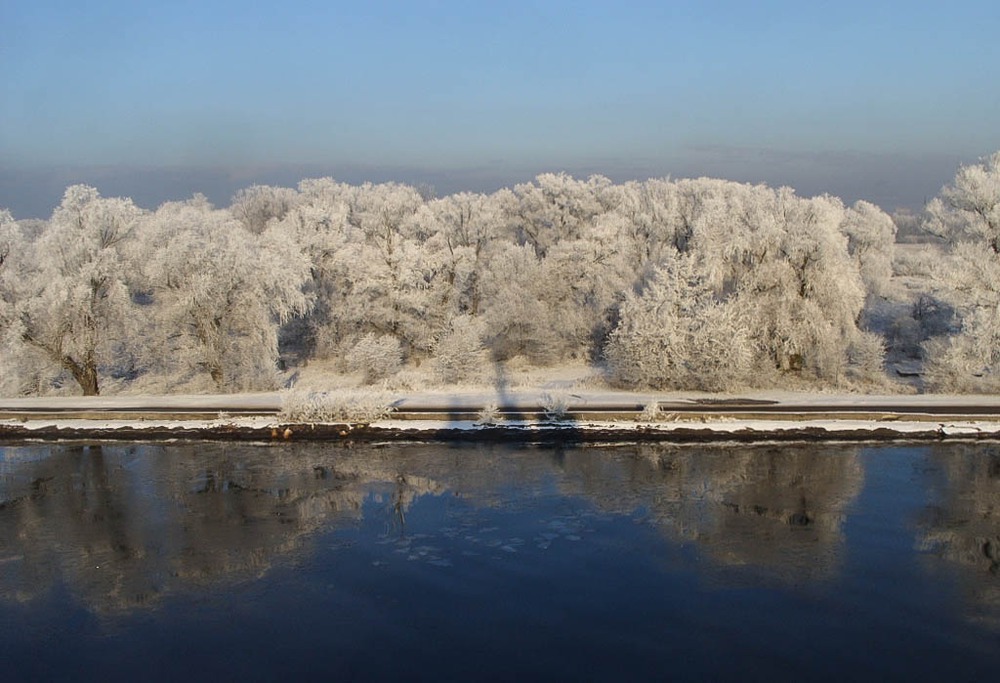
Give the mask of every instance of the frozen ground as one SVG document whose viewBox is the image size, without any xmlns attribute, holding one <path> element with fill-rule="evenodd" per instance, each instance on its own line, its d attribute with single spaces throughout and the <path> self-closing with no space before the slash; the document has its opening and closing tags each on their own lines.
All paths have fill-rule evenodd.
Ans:
<svg viewBox="0 0 1000 683">
<path fill-rule="evenodd" d="M 331 363 L 313 361 L 290 374 L 288 384 L 295 392 L 372 393 L 386 396 L 400 409 L 456 408 L 479 409 L 490 404 L 508 405 L 514 408 L 542 407 L 552 399 L 564 401 L 572 407 L 585 409 L 592 406 L 625 407 L 646 406 L 655 401 L 681 405 L 705 401 L 763 401 L 805 407 L 822 406 L 852 408 L 860 406 L 882 409 L 893 407 L 927 408 L 928 412 L 941 412 L 954 405 L 977 406 L 1000 411 L 1000 395 L 881 393 L 875 394 L 828 391 L 754 390 L 731 393 L 622 391 L 609 388 L 600 372 L 592 366 L 582 363 L 546 368 L 538 368 L 512 363 L 498 369 L 487 369 L 484 382 L 463 386 L 436 387 L 428 371 L 409 369 L 379 385 L 362 387 L 358 376 L 340 374 L 333 370 Z M 280 411 L 285 391 L 231 394 L 175 394 L 161 395 L 117 394 L 97 397 L 53 396 L 22 398 L 0 398 L 0 410 L 113 410 L 136 409 L 172 411 Z"/>
<path fill-rule="evenodd" d="M 500 429 L 525 437 L 537 432 L 562 429 L 616 435 L 620 438 L 661 438 L 667 433 L 715 433 L 721 441 L 738 434 L 743 440 L 762 440 L 809 432 L 809 438 L 864 438 L 921 437 L 1000 438 L 1000 395 L 883 394 L 780 391 L 755 391 L 726 394 L 687 392 L 628 392 L 609 389 L 590 367 L 579 365 L 543 371 L 517 371 L 506 374 L 503 381 L 475 386 L 415 390 L 398 386 L 358 389 L 353 379 L 318 371 L 300 376 L 295 393 L 320 392 L 349 401 L 352 395 L 376 396 L 411 419 L 385 419 L 372 422 L 373 433 L 432 438 L 443 430 L 492 433 Z M 108 430 L 144 431 L 162 436 L 175 429 L 211 437 L 223 430 L 265 433 L 279 425 L 284 391 L 227 395 L 109 396 L 0 399 L 0 435 L 35 434 L 83 436 Z M 558 423 L 539 417 L 555 405 L 571 419 Z M 498 409 L 490 419 L 469 419 L 489 412 Z"/>
<path fill-rule="evenodd" d="M 770 391 L 753 391 L 734 394 L 710 394 L 691 392 L 632 392 L 608 390 L 529 388 L 498 390 L 491 388 L 461 388 L 456 390 L 386 391 L 396 409 L 480 409 L 492 403 L 513 408 L 543 408 L 548 397 L 565 399 L 568 409 L 600 407 L 630 409 L 636 406 L 644 407 L 655 401 L 666 411 L 671 406 L 718 402 L 768 402 L 788 407 L 844 409 L 868 408 L 887 411 L 899 408 L 924 409 L 929 413 L 947 412 L 955 406 L 980 407 L 988 411 L 1000 411 L 1000 395 L 957 395 L 935 394 L 909 395 L 879 395 Z M 0 411 L 80 410 L 85 411 L 139 409 L 183 412 L 187 410 L 200 411 L 238 412 L 244 410 L 279 412 L 282 402 L 281 391 L 219 395 L 196 395 L 0 398 Z"/>
</svg>

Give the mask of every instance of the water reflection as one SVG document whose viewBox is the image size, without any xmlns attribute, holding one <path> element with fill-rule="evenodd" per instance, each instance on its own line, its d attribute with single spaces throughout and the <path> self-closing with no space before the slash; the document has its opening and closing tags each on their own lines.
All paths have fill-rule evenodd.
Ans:
<svg viewBox="0 0 1000 683">
<path fill-rule="evenodd" d="M 62 585 L 93 611 L 107 613 L 158 605 L 166 595 L 207 585 L 255 580 L 277 565 L 292 566 L 313 554 L 315 539 L 377 519 L 381 540 L 404 558 L 452 567 L 458 554 L 543 552 L 562 541 L 578 541 L 592 530 L 594 519 L 628 518 L 656 529 L 670 544 L 694 549 L 702 570 L 734 568 L 789 584 L 832 581 L 843 569 L 846 542 L 844 526 L 865 484 L 865 451 L 846 446 L 716 447 L 639 446 L 610 448 L 546 449 L 492 445 L 453 447 L 426 445 L 347 448 L 337 445 L 181 444 L 177 445 L 34 446 L 0 449 L 0 599 L 25 603 Z M 920 523 L 919 546 L 976 571 L 996 573 L 1000 533 L 1000 457 L 995 447 L 932 451 L 927 475 L 933 501 Z M 432 530 L 411 528 L 410 512 L 422 498 L 459 501 L 461 509 Z M 536 512 L 539 519 L 530 534 L 504 534 L 469 511 Z M 998 584 L 977 582 L 969 598 L 972 602 L 1000 607 Z M 561 500 L 583 500 L 586 507 L 557 515 Z"/>
<path fill-rule="evenodd" d="M 609 459 L 581 456 L 568 461 L 564 491 L 588 497 L 604 510 L 623 515 L 637 509 L 646 509 L 651 520 L 672 540 L 691 542 L 722 566 L 753 566 L 779 578 L 794 582 L 829 578 L 835 571 L 843 542 L 842 525 L 846 511 L 861 489 L 864 478 L 857 448 L 820 446 L 744 448 L 714 448 L 646 445 L 632 449 L 633 457 Z"/>
<path fill-rule="evenodd" d="M 96 611 L 111 611 L 155 604 L 161 596 L 185 584 L 195 584 L 223 577 L 235 581 L 265 573 L 275 557 L 293 554 L 310 532 L 331 522 L 358 517 L 368 489 L 359 476 L 308 466 L 289 450 L 257 451 L 209 445 L 165 447 L 145 446 L 103 446 L 6 449 L 0 465 L 0 539 L 4 576 L 0 595 L 24 602 L 62 582 Z"/>
<path fill-rule="evenodd" d="M 855 452 L 815 453 L 811 449 L 719 450 L 642 447 L 631 450 L 515 451 L 494 447 L 453 451 L 434 446 L 350 450 L 317 446 L 267 448 L 203 444 L 176 446 L 80 446 L 7 449 L 2 463 L 1 558 L 4 568 L 3 597 L 24 601 L 62 582 L 97 612 L 153 605 L 160 597 L 184 585 L 223 579 L 234 582 L 263 574 L 277 558 L 293 559 L 314 531 L 349 524 L 360 519 L 365 499 L 377 500 L 388 524 L 402 535 L 410 506 L 419 496 L 449 492 L 479 506 L 501 506 L 535 491 L 553 476 L 560 494 L 585 497 L 605 513 L 629 515 L 642 509 L 669 537 L 696 542 L 721 563 L 769 565 L 792 575 L 821 576 L 833 570 L 843 509 L 860 487 L 861 473 Z M 560 533 L 573 537 L 573 521 L 557 521 L 535 541 L 542 547 Z"/>
<path fill-rule="evenodd" d="M 921 521 L 922 532 L 918 542 L 919 547 L 963 570 L 960 574 L 961 586 L 974 619 L 991 621 L 996 626 L 1000 626 L 1000 445 L 964 445 L 933 449 L 928 459 L 927 473 L 930 504 L 926 506 Z"/>
</svg>

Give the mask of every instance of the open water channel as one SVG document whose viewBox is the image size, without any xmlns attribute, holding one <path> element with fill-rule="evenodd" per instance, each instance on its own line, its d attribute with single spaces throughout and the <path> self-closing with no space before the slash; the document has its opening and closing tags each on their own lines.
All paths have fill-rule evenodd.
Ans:
<svg viewBox="0 0 1000 683">
<path fill-rule="evenodd" d="M 1000 668 L 1000 446 L 994 444 L 875 447 L 821 445 L 742 447 L 648 445 L 574 448 L 489 445 L 395 444 L 388 446 L 188 444 L 54 444 L 0 447 L 0 676 L 4 680 L 792 680 L 994 680 Z"/>
</svg>

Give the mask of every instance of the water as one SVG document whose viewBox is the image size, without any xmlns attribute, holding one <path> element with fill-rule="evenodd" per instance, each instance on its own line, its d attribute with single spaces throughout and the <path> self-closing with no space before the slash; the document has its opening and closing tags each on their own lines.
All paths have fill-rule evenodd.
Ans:
<svg viewBox="0 0 1000 683">
<path fill-rule="evenodd" d="M 545 448 L 496 446 L 399 445 L 346 448 L 339 445 L 43 445 L 0 448 L 0 669 L 3 680 L 645 680 L 651 679 L 828 680 L 991 680 L 1000 660 L 1000 445 L 859 448 L 846 446 Z"/>
</svg>

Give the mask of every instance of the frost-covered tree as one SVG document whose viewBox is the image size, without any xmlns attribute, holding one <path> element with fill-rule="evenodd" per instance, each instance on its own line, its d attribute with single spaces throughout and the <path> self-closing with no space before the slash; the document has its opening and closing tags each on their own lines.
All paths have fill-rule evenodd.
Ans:
<svg viewBox="0 0 1000 683">
<path fill-rule="evenodd" d="M 955 305 L 961 315 L 961 330 L 953 337 L 932 339 L 925 346 L 928 379 L 934 388 L 958 391 L 1000 391 L 1000 152 L 996 152 L 979 163 L 961 167 L 955 177 L 927 207 L 925 222 L 926 229 L 946 238 L 950 246 L 950 258 L 940 264 L 936 273 L 951 289 Z"/>
<path fill-rule="evenodd" d="M 657 231 L 661 243 L 670 242 L 671 248 L 660 247 L 661 259 L 668 263 L 679 254 L 692 258 L 686 268 L 696 270 L 700 286 L 710 290 L 716 303 L 738 313 L 740 330 L 752 341 L 756 384 L 775 382 L 775 371 L 795 371 L 822 381 L 839 381 L 854 359 L 868 356 L 851 350 L 871 346 L 856 325 L 866 297 L 858 261 L 849 253 L 847 237 L 841 230 L 846 210 L 840 201 L 829 197 L 799 198 L 788 188 L 777 189 L 710 179 L 678 181 L 675 192 L 662 189 Z M 620 329 L 613 335 L 619 348 L 628 334 L 624 307 Z M 635 301 L 627 304 L 634 311 Z"/>
<path fill-rule="evenodd" d="M 46 364 L 68 373 L 86 396 L 99 394 L 102 374 L 120 371 L 129 358 L 133 341 L 129 329 L 134 309 L 125 280 L 131 268 L 123 249 L 142 213 L 129 199 L 102 198 L 95 188 L 75 184 L 69 188 L 40 236 L 30 243 L 21 242 L 21 264 L 16 282 L 7 282 L 5 334 L 8 344 L 19 345 L 22 360 L 34 355 L 35 363 Z"/>
<path fill-rule="evenodd" d="M 310 279 L 305 287 L 305 293 L 314 299 L 314 304 L 305 315 L 291 319 L 281 331 L 286 346 L 308 355 L 329 355 L 337 344 L 337 331 L 333 324 L 335 308 L 339 308 L 338 298 L 348 274 L 342 272 L 340 254 L 349 240 L 347 219 L 351 187 L 328 178 L 303 180 L 299 185 L 299 199 L 280 220 L 275 218 L 274 227 L 302 250 L 310 263 Z"/>
<path fill-rule="evenodd" d="M 841 225 L 841 230 L 848 238 L 848 251 L 855 260 L 867 291 L 871 294 L 878 295 L 884 292 L 892 275 L 892 264 L 897 230 L 895 223 L 891 217 L 874 204 L 859 200 L 846 210 Z"/>
<path fill-rule="evenodd" d="M 746 384 L 757 355 L 735 302 L 720 302 L 694 256 L 677 255 L 667 260 L 655 273 L 642 293 L 628 295 L 621 308 L 619 324 L 610 337 L 606 351 L 606 357 L 614 379 L 627 386 L 718 391 Z"/>
<path fill-rule="evenodd" d="M 841 201 L 829 197 L 799 198 L 788 188 L 775 189 L 714 180 L 680 181 L 689 198 L 684 223 L 688 225 L 687 250 L 699 257 L 705 276 L 718 293 L 739 296 L 746 326 L 762 351 L 769 356 L 774 367 L 784 370 L 803 370 L 817 378 L 836 381 L 847 360 L 847 350 L 858 334 L 857 322 L 864 303 L 865 293 L 857 262 L 849 255 L 846 236 L 839 230 L 845 214 Z"/>
<path fill-rule="evenodd" d="M 393 335 L 403 344 L 405 354 L 426 353 L 432 344 L 435 332 L 443 322 L 441 312 L 430 305 L 432 284 L 436 268 L 424 244 L 434 233 L 433 221 L 421 211 L 425 201 L 413 187 L 389 183 L 380 185 L 365 184 L 352 192 L 348 205 L 346 242 L 334 257 L 338 275 L 338 295 L 331 314 L 338 338 L 349 341 L 359 335 L 368 333 Z"/>
<path fill-rule="evenodd" d="M 542 262 L 532 246 L 498 242 L 491 251 L 489 262 L 483 274 L 483 317 L 486 327 L 483 340 L 495 360 L 504 360 L 521 355 L 540 365 L 548 364 L 558 358 L 559 337 L 541 290 L 543 285 Z"/>
<path fill-rule="evenodd" d="M 155 317 L 163 372 L 180 380 L 199 372 L 207 373 L 217 391 L 274 388 L 277 357 L 277 332 L 280 324 L 308 309 L 309 300 L 302 290 L 309 276 L 309 263 L 303 253 L 276 224 L 255 235 L 228 211 L 215 209 L 201 196 L 189 201 L 164 204 L 145 223 L 142 237 L 149 256 L 143 272 L 152 300 L 148 307 Z"/>
<path fill-rule="evenodd" d="M 987 246 L 995 254 L 1000 254 L 1000 150 L 977 163 L 961 167 L 951 183 L 942 188 L 940 195 L 928 204 L 924 226 L 930 232 L 940 235 L 953 242 L 972 240 Z"/>
<path fill-rule="evenodd" d="M 542 262 L 537 286 L 539 298 L 545 305 L 550 323 L 557 336 L 558 344 L 554 350 L 556 357 L 597 355 L 614 323 L 618 306 L 635 281 L 637 264 L 632 261 L 633 251 L 626 220 L 615 214 L 601 214 L 581 226 L 577 237 L 562 240 L 551 246 Z"/>
<path fill-rule="evenodd" d="M 768 257 L 750 269 L 738 286 L 746 317 L 754 335 L 781 369 L 791 369 L 798 366 L 824 381 L 838 381 L 848 361 L 848 350 L 859 334 L 857 324 L 866 297 L 858 265 L 849 255 L 846 239 L 839 229 L 844 210 L 840 201 L 825 196 L 802 200 L 784 188 L 776 192 L 765 192 L 763 197 L 768 224 L 776 224 L 779 237 Z"/>
<path fill-rule="evenodd" d="M 496 196 L 468 193 L 460 193 L 429 202 L 427 208 L 436 221 L 437 231 L 428 242 L 428 246 L 439 254 L 440 274 L 446 286 L 448 308 L 455 313 L 479 315 L 483 298 L 482 283 L 483 275 L 490 252 L 491 245 L 503 237 L 504 221 L 499 200 Z"/>
<path fill-rule="evenodd" d="M 231 201 L 230 210 L 235 218 L 240 221 L 247 230 L 255 234 L 261 234 L 267 227 L 270 220 L 281 220 L 297 203 L 299 199 L 298 193 L 294 189 L 261 185 L 254 185 L 238 191 Z"/>
<path fill-rule="evenodd" d="M 488 353 L 483 342 L 485 323 L 479 318 L 469 315 L 459 315 L 450 320 L 448 326 L 434 347 L 434 367 L 437 378 L 445 384 L 458 384 L 482 379 L 485 369 L 489 363 Z"/>
<path fill-rule="evenodd" d="M 510 217 L 511 224 L 521 242 L 532 245 L 540 257 L 544 257 L 550 247 L 559 241 L 578 237 L 583 226 L 597 215 L 608 212 L 616 194 L 610 191 L 611 181 L 601 176 L 593 176 L 586 181 L 580 181 L 564 173 L 556 174 L 549 173 L 537 176 L 535 182 L 516 185 L 512 193 L 504 195 L 505 208 Z"/>
</svg>

